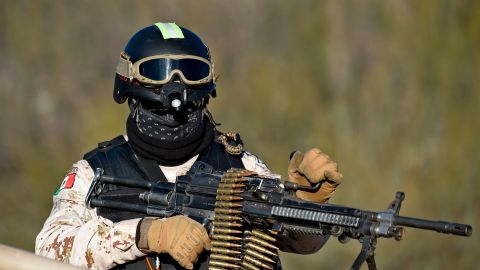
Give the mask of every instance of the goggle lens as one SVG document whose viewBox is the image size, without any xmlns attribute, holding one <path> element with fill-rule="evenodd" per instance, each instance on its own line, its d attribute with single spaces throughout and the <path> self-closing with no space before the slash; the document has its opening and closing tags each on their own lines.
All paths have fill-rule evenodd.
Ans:
<svg viewBox="0 0 480 270">
<path fill-rule="evenodd" d="M 177 70 L 181 72 L 185 79 L 192 81 L 199 81 L 206 78 L 210 75 L 211 69 L 209 65 L 205 62 L 195 59 L 191 59 L 185 58 L 181 59 L 161 58 L 156 59 L 152 59 L 144 62 L 140 64 L 139 68 L 139 72 L 142 76 L 152 80 L 159 81 L 166 80 L 170 76 L 173 71 Z"/>
</svg>

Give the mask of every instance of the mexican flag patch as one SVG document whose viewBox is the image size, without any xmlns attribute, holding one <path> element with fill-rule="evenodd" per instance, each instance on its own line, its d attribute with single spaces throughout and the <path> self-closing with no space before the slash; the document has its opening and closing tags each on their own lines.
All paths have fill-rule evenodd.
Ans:
<svg viewBox="0 0 480 270">
<path fill-rule="evenodd" d="M 77 171 L 77 168 L 73 168 L 68 171 L 66 176 L 65 178 L 58 189 L 54 192 L 54 195 L 57 195 L 60 191 L 64 189 L 68 189 L 72 188 L 74 184 Z"/>
</svg>

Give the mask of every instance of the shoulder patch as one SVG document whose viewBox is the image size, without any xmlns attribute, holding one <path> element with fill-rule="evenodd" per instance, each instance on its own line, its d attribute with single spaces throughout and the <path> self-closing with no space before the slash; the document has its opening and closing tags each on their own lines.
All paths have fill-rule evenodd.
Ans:
<svg viewBox="0 0 480 270">
<path fill-rule="evenodd" d="M 64 179 L 60 186 L 54 193 L 54 195 L 58 195 L 59 192 L 64 189 L 71 189 L 74 185 L 75 179 L 78 169 L 77 167 L 72 167 L 71 169 L 67 171 L 67 174 Z"/>
</svg>

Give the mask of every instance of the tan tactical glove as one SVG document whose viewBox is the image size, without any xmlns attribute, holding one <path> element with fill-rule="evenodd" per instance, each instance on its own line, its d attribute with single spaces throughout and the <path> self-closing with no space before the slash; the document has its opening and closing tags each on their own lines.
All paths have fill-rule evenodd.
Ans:
<svg viewBox="0 0 480 270">
<path fill-rule="evenodd" d="M 327 201 L 332 195 L 337 187 L 341 182 L 343 175 L 339 173 L 337 164 L 330 159 L 329 156 L 323 153 L 318 148 L 313 148 L 304 155 L 300 152 L 296 151 L 290 161 L 288 168 L 289 181 L 302 185 L 310 186 L 311 183 L 316 183 L 325 180 L 321 185 L 319 190 L 315 193 L 311 193 L 303 191 L 296 191 L 296 196 L 304 200 L 323 203 Z"/>
<path fill-rule="evenodd" d="M 205 249 L 210 250 L 210 240 L 208 234 L 201 224 L 185 216 L 179 215 L 173 217 L 162 219 L 148 217 L 143 219 L 140 225 L 139 231 L 140 235 L 137 245 L 139 249 L 145 252 L 168 253 L 183 267 L 189 269 L 193 269 L 193 265 L 197 260 L 198 255 Z"/>
</svg>

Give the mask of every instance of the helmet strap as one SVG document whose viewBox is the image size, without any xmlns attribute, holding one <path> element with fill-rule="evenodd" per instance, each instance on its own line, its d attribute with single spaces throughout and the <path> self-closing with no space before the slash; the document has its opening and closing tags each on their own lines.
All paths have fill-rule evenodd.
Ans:
<svg viewBox="0 0 480 270">
<path fill-rule="evenodd" d="M 219 123 L 214 120 L 212 115 L 210 111 L 206 108 L 205 109 L 205 114 L 209 120 L 213 125 L 213 126 L 216 131 L 216 127 L 221 125 L 221 123 Z"/>
</svg>

